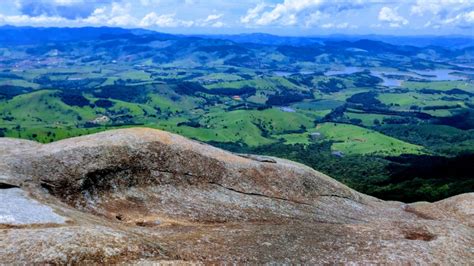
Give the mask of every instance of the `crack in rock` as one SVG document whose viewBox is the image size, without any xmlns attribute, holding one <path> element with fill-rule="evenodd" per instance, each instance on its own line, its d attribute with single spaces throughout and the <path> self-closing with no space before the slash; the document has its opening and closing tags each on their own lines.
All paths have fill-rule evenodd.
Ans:
<svg viewBox="0 0 474 266">
<path fill-rule="evenodd" d="M 251 196 L 263 197 L 271 199 L 280 200 L 290 202 L 295 204 L 299 204 L 309 206 L 314 206 L 312 205 L 304 202 L 296 201 L 284 198 L 272 196 L 270 196 L 258 193 L 248 192 L 240 191 L 233 188 L 230 188 L 222 185 L 218 183 L 213 182 L 209 182 L 209 184 L 215 185 L 225 189 L 231 191 L 242 194 L 246 195 Z"/>
<path fill-rule="evenodd" d="M 19 188 L 19 186 L 14 185 L 6 183 L 0 182 L 0 189 L 6 189 Z"/>
<path fill-rule="evenodd" d="M 272 163 L 276 164 L 278 162 L 274 159 L 266 156 L 255 155 L 251 154 L 241 154 L 237 153 L 238 156 L 249 159 L 259 162 L 268 163 Z"/>
</svg>

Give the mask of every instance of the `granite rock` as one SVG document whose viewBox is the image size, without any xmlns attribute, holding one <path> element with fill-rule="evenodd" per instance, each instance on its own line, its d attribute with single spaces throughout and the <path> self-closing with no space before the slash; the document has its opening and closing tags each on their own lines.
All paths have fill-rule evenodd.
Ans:
<svg viewBox="0 0 474 266">
<path fill-rule="evenodd" d="M 469 264 L 474 261 L 473 194 L 464 194 L 440 202 L 406 204 L 399 202 L 386 202 L 357 192 L 323 174 L 303 165 L 282 159 L 250 155 L 237 155 L 176 135 L 153 129 L 134 128 L 105 132 L 43 145 L 27 141 L 0 138 L 0 166 L 0 199 L 7 199 L 8 204 L 19 209 L 15 219 L 0 219 L 0 262 L 24 264 L 36 263 L 71 264 L 103 263 L 152 264 L 156 262 L 173 264 L 190 263 L 287 263 L 324 264 L 328 263 Z M 0 206 L 0 211 L 11 212 L 11 208 Z M 31 206 L 42 210 L 40 216 Z"/>
</svg>

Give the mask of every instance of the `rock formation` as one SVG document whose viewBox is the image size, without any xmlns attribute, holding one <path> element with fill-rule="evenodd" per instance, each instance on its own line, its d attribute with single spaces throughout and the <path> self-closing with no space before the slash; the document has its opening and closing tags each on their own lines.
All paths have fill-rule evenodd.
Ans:
<svg viewBox="0 0 474 266">
<path fill-rule="evenodd" d="M 328 263 L 467 264 L 474 262 L 474 194 L 465 194 L 439 202 L 407 204 L 383 201 L 361 194 L 310 168 L 287 160 L 250 155 L 237 155 L 172 134 L 156 130 L 138 128 L 105 132 L 44 145 L 22 140 L 0 139 L 0 253 L 0 264 L 52 263 L 57 264 L 119 263 L 144 264 L 156 262 L 251 263 L 291 263 L 324 264 Z"/>
</svg>

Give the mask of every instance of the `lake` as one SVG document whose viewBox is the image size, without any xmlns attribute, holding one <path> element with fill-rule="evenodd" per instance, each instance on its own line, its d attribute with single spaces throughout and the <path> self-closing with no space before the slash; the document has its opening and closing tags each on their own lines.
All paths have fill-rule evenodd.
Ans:
<svg viewBox="0 0 474 266">
<path fill-rule="evenodd" d="M 351 74 L 363 71 L 364 70 L 358 67 L 347 67 L 337 70 L 330 70 L 325 72 L 324 75 L 328 76 L 343 75 L 347 74 Z"/>
</svg>

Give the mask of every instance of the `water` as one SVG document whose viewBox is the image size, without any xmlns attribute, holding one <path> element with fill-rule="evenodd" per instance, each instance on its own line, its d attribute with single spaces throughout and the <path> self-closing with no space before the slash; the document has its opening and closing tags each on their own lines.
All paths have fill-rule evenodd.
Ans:
<svg viewBox="0 0 474 266">
<path fill-rule="evenodd" d="M 450 81 L 465 80 L 466 78 L 461 76 L 455 75 L 450 73 L 454 72 L 454 70 L 446 69 L 438 69 L 434 70 L 410 70 L 410 72 L 398 71 L 381 71 L 371 70 L 371 75 L 381 78 L 383 81 L 381 85 L 389 87 L 400 87 L 403 81 L 410 77 L 418 79 L 423 79 L 433 81 Z M 393 78 L 387 77 L 384 75 L 389 75 L 404 76 L 404 78 Z"/>
<path fill-rule="evenodd" d="M 290 76 L 298 73 L 304 75 L 310 75 L 316 73 L 313 71 L 302 71 L 294 73 L 293 72 L 279 71 L 275 71 L 272 73 L 276 76 L 281 77 L 288 77 Z"/>
<path fill-rule="evenodd" d="M 381 85 L 388 87 L 400 87 L 402 83 L 402 80 L 397 79 L 393 79 L 387 78 L 382 77 L 383 81 Z"/>
<path fill-rule="evenodd" d="M 474 65 L 460 64 L 450 64 L 452 65 L 460 67 L 474 69 Z"/>
<path fill-rule="evenodd" d="M 358 67 L 345 67 L 345 68 L 338 70 L 330 70 L 324 73 L 326 76 L 343 75 L 347 75 L 359 72 L 363 71 L 362 70 L 362 69 Z"/>
<path fill-rule="evenodd" d="M 289 107 L 281 107 L 280 110 L 284 112 L 287 112 L 291 113 L 296 112 L 293 108 Z"/>
<path fill-rule="evenodd" d="M 432 81 L 452 81 L 465 80 L 468 78 L 452 74 L 456 70 L 446 69 L 435 69 L 433 70 L 420 70 L 398 71 L 387 71 L 371 70 L 371 75 L 381 78 L 384 81 L 380 84 L 387 87 L 400 87 L 403 81 L 407 80 L 409 78 L 422 79 Z M 356 67 L 346 67 L 341 69 L 335 70 L 330 70 L 324 73 L 326 76 L 345 75 L 353 74 L 362 71 L 363 69 Z M 400 76 L 399 78 L 395 77 L 386 77 L 386 75 Z M 462 71 L 467 73 L 470 71 Z"/>
<path fill-rule="evenodd" d="M 419 77 L 422 78 L 434 81 L 448 81 L 465 80 L 466 78 L 464 77 L 451 74 L 449 74 L 453 72 L 456 70 L 444 69 L 437 69 L 433 70 L 409 70 L 411 71 L 421 76 Z M 423 76 L 426 75 L 426 77 Z"/>
<path fill-rule="evenodd" d="M 275 74 L 273 75 L 280 77 L 288 77 L 292 75 L 294 73 L 282 71 L 276 71 L 272 73 Z"/>
<path fill-rule="evenodd" d="M 394 71 L 381 71 L 371 70 L 371 75 L 382 79 L 384 81 L 380 84 L 387 87 L 400 87 L 404 79 L 402 78 L 396 79 L 398 78 L 391 78 L 384 76 L 386 75 L 405 76 L 417 78 L 418 77 L 417 75 L 406 72 Z"/>
</svg>

